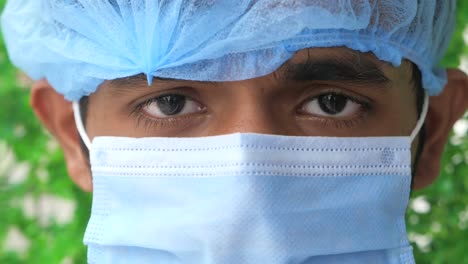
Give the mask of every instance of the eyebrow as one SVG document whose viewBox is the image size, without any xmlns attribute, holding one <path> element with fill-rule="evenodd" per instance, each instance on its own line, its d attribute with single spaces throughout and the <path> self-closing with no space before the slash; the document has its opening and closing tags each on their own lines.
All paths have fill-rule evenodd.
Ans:
<svg viewBox="0 0 468 264">
<path fill-rule="evenodd" d="M 120 89 L 132 88 L 138 87 L 138 84 L 148 84 L 146 75 L 143 73 L 127 77 L 115 79 L 109 81 L 111 86 L 117 87 Z M 153 77 L 153 81 L 162 82 L 168 82 L 179 81 L 181 80 L 174 79 L 157 77 Z"/>
<path fill-rule="evenodd" d="M 112 88 L 111 90 L 113 94 L 131 93 L 136 90 L 146 90 L 152 86 L 148 84 L 148 80 L 146 74 L 142 73 L 136 75 L 115 79 L 109 80 L 109 84 Z M 196 81 L 177 79 L 152 76 L 152 83 L 160 86 L 166 84 L 171 85 L 178 84 L 182 86 L 187 85 L 187 82 L 201 82 L 206 85 L 216 86 L 216 82 L 206 81 Z"/>
<path fill-rule="evenodd" d="M 390 80 L 384 73 L 381 66 L 377 64 L 374 60 L 365 56 L 355 55 L 347 55 L 338 57 L 334 56 L 330 56 L 326 58 L 319 58 L 313 59 L 309 57 L 306 62 L 296 63 L 288 62 L 282 66 L 284 74 L 281 78 L 288 80 L 303 82 L 312 81 L 318 81 L 345 82 L 360 85 L 364 85 L 375 84 L 379 86 L 384 86 L 390 82 Z"/>
<path fill-rule="evenodd" d="M 280 68 L 280 79 L 302 82 L 317 81 L 344 82 L 357 85 L 371 85 L 384 86 L 390 83 L 390 79 L 386 76 L 378 62 L 368 56 L 352 52 L 344 52 L 341 54 L 333 54 L 324 58 L 313 58 L 309 56 L 305 62 L 295 63 L 288 61 Z M 122 91 L 143 87 L 147 88 L 147 78 L 145 74 L 141 73 L 136 75 L 127 77 L 110 80 L 110 85 Z M 161 83 L 168 82 L 183 82 L 184 80 L 157 77 L 153 77 L 153 81 Z M 207 82 L 214 84 L 216 82 Z"/>
</svg>

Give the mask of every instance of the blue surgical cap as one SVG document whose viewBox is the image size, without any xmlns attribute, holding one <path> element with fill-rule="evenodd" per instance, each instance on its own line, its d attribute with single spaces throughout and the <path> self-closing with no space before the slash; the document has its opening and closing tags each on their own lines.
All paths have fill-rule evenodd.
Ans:
<svg viewBox="0 0 468 264">
<path fill-rule="evenodd" d="M 70 100 L 76 100 L 95 91 L 103 81 L 144 73 L 151 78 L 156 77 L 203 81 L 231 81 L 248 79 L 265 75 L 274 71 L 298 51 L 305 48 L 342 46 L 362 52 L 372 52 L 381 60 L 398 67 L 404 58 L 416 64 L 422 73 L 423 85 L 430 95 L 436 95 L 441 91 L 446 81 L 445 73 L 437 65 L 445 51 L 454 28 L 455 14 L 455 0 L 9 0 L 2 15 L 2 28 L 11 60 L 34 79 L 46 78 L 56 90 Z"/>
</svg>

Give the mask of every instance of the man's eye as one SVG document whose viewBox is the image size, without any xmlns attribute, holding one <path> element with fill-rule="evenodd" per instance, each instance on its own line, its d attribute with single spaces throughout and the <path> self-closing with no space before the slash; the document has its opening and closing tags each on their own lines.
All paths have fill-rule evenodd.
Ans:
<svg viewBox="0 0 468 264">
<path fill-rule="evenodd" d="M 202 111 L 202 106 L 196 102 L 187 98 L 188 97 L 181 95 L 174 94 L 170 95 L 166 95 L 155 98 L 148 101 L 144 103 L 142 110 L 147 114 L 153 117 L 158 118 L 162 118 L 180 115 L 190 114 Z"/>
<path fill-rule="evenodd" d="M 314 98 L 304 103 L 302 107 L 301 111 L 306 114 L 311 114 L 319 116 L 334 117 L 349 117 L 355 115 L 359 112 L 362 105 L 358 103 L 346 96 L 334 93 L 327 93 Z"/>
</svg>

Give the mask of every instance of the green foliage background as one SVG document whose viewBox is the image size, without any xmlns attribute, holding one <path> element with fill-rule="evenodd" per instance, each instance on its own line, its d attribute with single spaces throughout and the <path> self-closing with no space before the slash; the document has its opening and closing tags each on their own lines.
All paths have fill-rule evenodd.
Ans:
<svg viewBox="0 0 468 264">
<path fill-rule="evenodd" d="M 80 191 L 70 180 L 65 169 L 62 153 L 55 142 L 43 129 L 34 116 L 30 107 L 28 85 L 21 73 L 10 64 L 7 57 L 4 44 L 0 37 L 0 263 L 60 263 L 64 264 L 75 263 L 86 263 L 86 250 L 82 243 L 82 239 L 90 212 L 91 195 Z M 427 189 L 413 193 L 407 216 L 409 236 L 412 242 L 417 263 L 468 263 L 468 142 L 465 134 L 452 137 L 446 148 L 443 160 L 443 171 L 438 181 Z M 459 66 L 461 56 L 468 56 L 468 49 L 463 39 L 463 32 L 468 29 L 468 1 L 458 1 L 458 26 L 454 38 L 442 65 L 453 67 Z M 47 203 L 38 203 L 45 195 L 57 197 L 74 205 L 74 217 L 68 222 L 52 216 L 40 217 L 42 211 L 49 209 Z M 20 251 L 12 249 L 7 242 L 13 228 L 18 229 L 29 242 L 27 247 Z M 27 199 L 34 201 L 32 207 L 36 214 L 27 213 L 24 209 Z M 0 11 L 4 8 L 5 0 L 0 0 Z"/>
</svg>

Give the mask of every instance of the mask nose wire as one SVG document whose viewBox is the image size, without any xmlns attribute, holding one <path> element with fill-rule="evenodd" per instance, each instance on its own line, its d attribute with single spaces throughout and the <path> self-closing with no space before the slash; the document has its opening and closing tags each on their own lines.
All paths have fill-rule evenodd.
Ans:
<svg viewBox="0 0 468 264">
<path fill-rule="evenodd" d="M 410 143 L 411 141 L 412 143 L 419 133 L 424 123 L 428 113 L 429 105 L 429 96 L 426 91 L 425 94 L 424 101 L 421 114 L 417 123 L 410 136 Z"/>
<path fill-rule="evenodd" d="M 72 106 L 73 108 L 75 123 L 79 134 L 89 151 L 91 147 L 91 142 L 86 132 L 81 116 L 79 104 L 77 102 L 73 102 Z M 429 105 L 429 97 L 427 93 L 425 93 L 425 96 L 421 115 L 415 127 L 410 136 L 410 141 L 413 142 L 415 138 L 416 138 L 422 127 L 424 123 L 427 116 Z"/>
<path fill-rule="evenodd" d="M 84 125 L 81 116 L 80 108 L 78 102 L 73 102 L 72 106 L 73 108 L 75 123 L 79 134 L 89 151 L 91 147 L 91 142 L 89 137 L 88 136 L 84 127 Z"/>
</svg>

